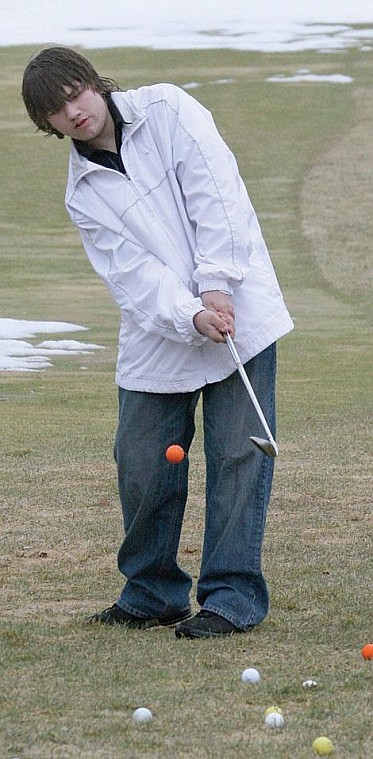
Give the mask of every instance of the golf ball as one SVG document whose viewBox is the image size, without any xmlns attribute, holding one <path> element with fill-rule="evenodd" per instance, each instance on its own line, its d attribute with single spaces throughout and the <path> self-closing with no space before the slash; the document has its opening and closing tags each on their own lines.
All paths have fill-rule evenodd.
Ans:
<svg viewBox="0 0 373 759">
<path fill-rule="evenodd" d="M 307 689 L 308 688 L 316 687 L 318 682 L 312 679 L 306 679 L 302 684 L 303 688 Z"/>
<path fill-rule="evenodd" d="M 265 712 L 265 717 L 272 713 L 277 713 L 281 715 L 282 713 L 282 709 L 276 706 L 272 706 L 268 708 L 267 708 Z"/>
<path fill-rule="evenodd" d="M 277 711 L 270 711 L 265 717 L 264 721 L 266 726 L 272 728 L 277 729 L 284 727 L 284 719 L 281 713 Z"/>
<path fill-rule="evenodd" d="M 319 755 L 324 756 L 331 754 L 334 750 L 334 746 L 329 738 L 322 736 L 314 740 L 312 745 L 313 751 Z"/>
<path fill-rule="evenodd" d="M 242 672 L 241 677 L 242 681 L 245 682 L 253 683 L 257 683 L 261 680 L 259 671 L 255 668 L 247 668 Z"/>
<path fill-rule="evenodd" d="M 373 644 L 371 643 L 367 643 L 369 644 L 365 644 L 361 650 L 362 655 L 364 659 L 373 659 Z"/>
<path fill-rule="evenodd" d="M 132 717 L 135 722 L 147 722 L 151 720 L 152 718 L 152 714 L 151 710 L 145 707 L 138 707 L 133 713 Z"/>
<path fill-rule="evenodd" d="M 180 463 L 184 459 L 185 455 L 184 449 L 180 445 L 176 444 L 172 444 L 167 448 L 165 453 L 167 461 L 171 463 Z"/>
</svg>

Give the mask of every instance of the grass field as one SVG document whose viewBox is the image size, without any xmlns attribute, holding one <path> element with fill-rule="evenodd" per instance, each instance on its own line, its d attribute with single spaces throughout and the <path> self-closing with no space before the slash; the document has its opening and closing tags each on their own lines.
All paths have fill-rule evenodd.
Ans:
<svg viewBox="0 0 373 759">
<path fill-rule="evenodd" d="M 235 152 L 260 220 L 296 329 L 279 347 L 278 420 L 280 447 L 264 549 L 264 566 L 271 593 L 271 611 L 266 621 L 250 634 L 216 641 L 176 641 L 173 630 L 161 628 L 140 632 L 86 627 L 86 615 L 113 603 L 122 584 L 115 565 L 122 527 L 111 451 L 117 414 L 114 378 L 118 316 L 115 306 L 89 265 L 63 206 L 68 143 L 35 135 L 19 97 L 21 78 L 32 48 L 0 48 L 1 238 L 0 318 L 69 321 L 89 327 L 83 339 L 106 348 L 83 358 L 55 359 L 47 372 L 0 373 L 1 447 L 1 622 L 0 758 L 9 759 L 209 758 L 302 759 L 313 756 L 312 741 L 321 734 L 333 740 L 336 758 L 367 759 L 372 756 L 371 723 L 372 664 L 362 659 L 360 647 L 372 638 L 371 489 L 369 322 L 372 226 L 373 122 L 373 52 L 262 54 L 227 51 L 160 52 L 141 50 L 90 51 L 88 56 L 98 69 L 127 87 L 158 81 L 201 84 L 191 92 L 213 111 L 218 127 Z M 180 550 L 180 563 L 197 578 L 204 517 L 204 470 L 200 427 L 191 454 L 190 494 Z M 266 77 L 307 68 L 313 72 L 353 76 L 353 83 L 266 83 Z M 264 710 L 273 703 L 282 707 L 286 728 L 272 731 L 264 726 Z M 149 706 L 155 718 L 147 725 L 135 725 L 130 717 L 137 706 Z M 243 685 L 239 675 L 248 666 L 258 667 L 263 678 L 257 686 Z M 318 681 L 316 689 L 304 690 L 301 683 L 310 676 Z"/>
</svg>

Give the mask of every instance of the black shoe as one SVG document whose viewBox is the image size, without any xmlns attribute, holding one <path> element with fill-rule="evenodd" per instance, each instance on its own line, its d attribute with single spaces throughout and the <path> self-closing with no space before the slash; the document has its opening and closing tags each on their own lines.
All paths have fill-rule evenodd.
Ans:
<svg viewBox="0 0 373 759">
<path fill-rule="evenodd" d="M 215 613 L 202 609 L 199 613 L 187 621 L 180 624 L 176 628 L 175 633 L 176 637 L 181 638 L 183 637 L 191 639 L 198 638 L 205 638 L 234 635 L 232 634 L 243 632 L 227 619 Z"/>
<path fill-rule="evenodd" d="M 166 626 L 170 626 L 182 621 L 191 616 L 191 609 L 188 607 L 180 612 L 163 616 L 144 618 L 133 615 L 120 608 L 116 603 L 114 605 L 102 611 L 95 614 L 88 619 L 88 623 L 101 623 L 107 625 L 119 624 L 131 629 L 145 629 L 159 625 Z"/>
</svg>

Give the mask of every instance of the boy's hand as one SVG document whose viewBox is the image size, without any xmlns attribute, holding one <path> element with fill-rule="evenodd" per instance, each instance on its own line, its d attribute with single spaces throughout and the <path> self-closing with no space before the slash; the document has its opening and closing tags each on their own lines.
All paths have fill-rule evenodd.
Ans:
<svg viewBox="0 0 373 759">
<path fill-rule="evenodd" d="M 225 334 L 228 330 L 227 321 L 214 311 L 210 310 L 204 310 L 199 312 L 194 316 L 193 321 L 195 328 L 202 334 L 206 336 L 215 342 L 225 342 Z"/>
<path fill-rule="evenodd" d="M 224 333 L 229 332 L 234 339 L 235 333 L 235 314 L 231 296 L 220 291 L 208 291 L 201 294 L 201 299 L 206 309 L 213 311 L 221 318 L 225 321 Z"/>
</svg>

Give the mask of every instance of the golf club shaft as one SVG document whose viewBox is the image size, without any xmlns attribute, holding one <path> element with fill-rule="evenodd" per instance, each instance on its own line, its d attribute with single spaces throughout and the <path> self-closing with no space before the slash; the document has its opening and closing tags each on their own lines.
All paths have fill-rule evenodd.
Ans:
<svg viewBox="0 0 373 759">
<path fill-rule="evenodd" d="M 234 343 L 229 333 L 226 333 L 226 341 L 234 361 L 244 384 L 249 394 L 256 411 L 262 423 L 263 427 L 267 434 L 269 440 L 276 450 L 277 446 L 256 396 L 244 368 Z"/>
</svg>

